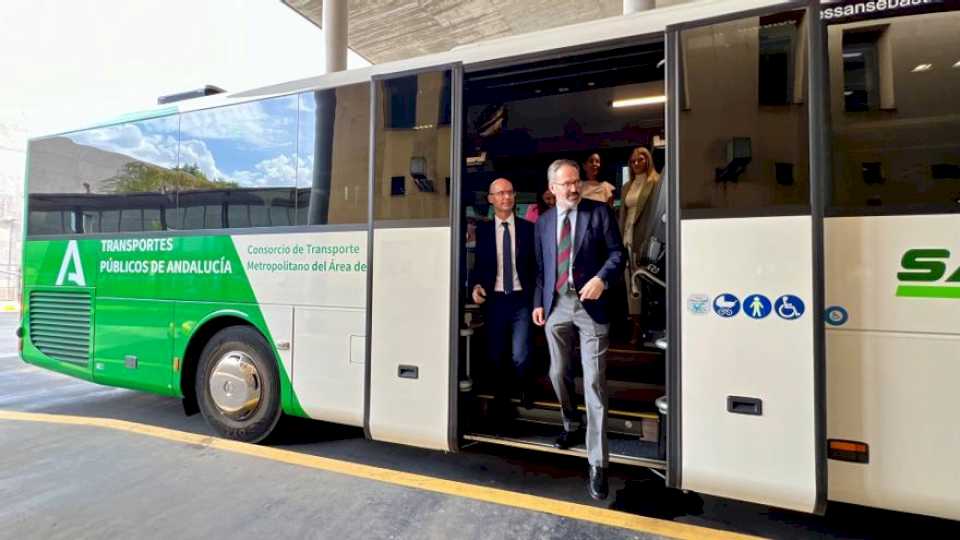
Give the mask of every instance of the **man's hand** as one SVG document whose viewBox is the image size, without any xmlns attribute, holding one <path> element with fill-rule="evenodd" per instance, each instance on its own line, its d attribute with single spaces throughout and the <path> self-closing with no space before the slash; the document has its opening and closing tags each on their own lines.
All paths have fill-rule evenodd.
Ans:
<svg viewBox="0 0 960 540">
<path fill-rule="evenodd" d="M 473 289 L 472 293 L 472 297 L 475 303 L 479 305 L 484 303 L 486 295 L 485 291 L 481 285 L 477 284 Z"/>
<path fill-rule="evenodd" d="M 585 286 L 580 291 L 580 299 L 581 301 L 598 299 L 604 291 L 605 285 L 602 279 L 596 276 L 589 280 Z"/>
<path fill-rule="evenodd" d="M 544 308 L 539 307 L 533 309 L 532 314 L 532 318 L 534 323 L 538 326 L 543 326 L 545 323 L 544 312 Z"/>
</svg>

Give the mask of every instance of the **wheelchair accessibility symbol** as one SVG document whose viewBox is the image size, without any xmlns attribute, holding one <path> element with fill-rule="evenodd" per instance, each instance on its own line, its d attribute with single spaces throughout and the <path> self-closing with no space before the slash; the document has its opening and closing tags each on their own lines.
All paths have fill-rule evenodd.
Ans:
<svg viewBox="0 0 960 540">
<path fill-rule="evenodd" d="M 803 314 L 805 310 L 805 306 L 802 300 L 798 297 L 791 295 L 783 295 L 776 300 L 774 308 L 778 316 L 786 320 L 792 320 L 800 318 Z"/>
<path fill-rule="evenodd" d="M 716 314 L 726 318 L 735 316 L 740 310 L 740 300 L 734 295 L 727 293 L 723 293 L 714 298 L 713 304 L 713 308 Z"/>
</svg>

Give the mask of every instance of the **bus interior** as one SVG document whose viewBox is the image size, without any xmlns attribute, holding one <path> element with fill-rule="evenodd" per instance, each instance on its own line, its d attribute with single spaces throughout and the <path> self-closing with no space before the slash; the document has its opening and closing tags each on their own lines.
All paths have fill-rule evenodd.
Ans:
<svg viewBox="0 0 960 540">
<path fill-rule="evenodd" d="M 664 49 L 662 41 L 566 56 L 466 73 L 464 83 L 463 165 L 460 221 L 463 240 L 460 269 L 460 390 L 459 423 L 465 440 L 585 456 L 583 444 L 563 451 L 552 446 L 562 427 L 559 404 L 548 376 L 550 361 L 543 327 L 532 326 L 530 362 L 533 370 L 527 387 L 534 406 L 522 407 L 517 382 L 504 380 L 503 372 L 487 354 L 484 309 L 471 299 L 476 224 L 493 219 L 493 209 L 487 198 L 490 183 L 501 176 L 512 181 L 516 195 L 515 218 L 523 219 L 532 205 L 545 204 L 540 196 L 547 188 L 547 167 L 556 159 L 569 159 L 581 163 L 594 153 L 602 160 L 598 179 L 614 185 L 613 213 L 618 216 L 623 206 L 623 187 L 630 178 L 629 158 L 638 146 L 651 152 L 656 170 L 662 175 L 665 158 Z M 640 218 L 654 221 L 653 242 L 631 276 L 626 274 L 603 294 L 613 294 L 614 311 L 607 354 L 608 436 L 611 461 L 662 469 L 665 460 L 664 415 L 658 412 L 657 399 L 666 395 L 665 329 L 666 325 L 665 218 L 666 189 L 656 189 L 646 201 Z M 493 401 L 502 384 L 512 385 L 511 405 L 507 416 Z M 579 347 L 573 353 L 578 406 L 584 412 Z M 639 300 L 640 311 L 628 309 L 628 294 Z M 508 350 L 500 365 L 512 366 Z"/>
</svg>

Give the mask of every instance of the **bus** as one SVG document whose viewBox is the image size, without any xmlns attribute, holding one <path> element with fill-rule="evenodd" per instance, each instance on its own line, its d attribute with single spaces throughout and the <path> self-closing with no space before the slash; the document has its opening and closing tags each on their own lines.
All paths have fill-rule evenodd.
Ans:
<svg viewBox="0 0 960 540">
<path fill-rule="evenodd" d="M 491 396 L 498 388 L 484 351 L 484 314 L 469 298 L 474 226 L 491 216 L 486 187 L 497 176 L 514 181 L 520 217 L 544 189 L 549 162 L 597 153 L 619 211 L 632 150 L 646 147 L 662 180 L 643 211 L 653 225 L 635 271 L 604 293 L 641 301 L 640 338 L 632 337 L 627 309 L 614 322 L 606 369 L 611 461 L 658 471 L 669 487 L 818 514 L 830 500 L 960 520 L 960 435 L 952 414 L 960 410 L 960 285 L 960 101 L 960 2 L 955 0 L 785 1 L 718 1 L 688 3 L 461 47 L 448 52 L 239 92 L 183 101 L 86 129 L 29 141 L 20 339 L 24 362 L 86 380 L 179 398 L 223 437 L 259 443 L 288 415 L 362 427 L 367 438 L 451 452 L 476 443 L 585 456 L 582 446 L 559 451 L 548 443 L 560 424 L 558 406 L 546 376 L 549 361 L 541 332 L 532 336 L 539 394 L 508 425 L 491 418 Z"/>
</svg>

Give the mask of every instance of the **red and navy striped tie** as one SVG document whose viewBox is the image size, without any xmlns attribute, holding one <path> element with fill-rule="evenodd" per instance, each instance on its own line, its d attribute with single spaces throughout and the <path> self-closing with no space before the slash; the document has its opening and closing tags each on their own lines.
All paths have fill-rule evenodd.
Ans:
<svg viewBox="0 0 960 540">
<path fill-rule="evenodd" d="M 573 241 L 571 235 L 571 229 L 569 215 L 564 216 L 557 248 L 557 270 L 556 289 L 558 293 L 565 293 L 568 288 L 569 275 L 571 263 L 571 258 L 573 247 Z"/>
</svg>

